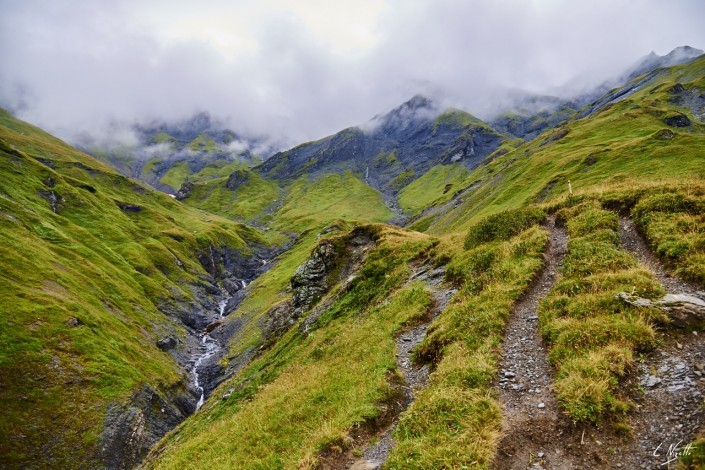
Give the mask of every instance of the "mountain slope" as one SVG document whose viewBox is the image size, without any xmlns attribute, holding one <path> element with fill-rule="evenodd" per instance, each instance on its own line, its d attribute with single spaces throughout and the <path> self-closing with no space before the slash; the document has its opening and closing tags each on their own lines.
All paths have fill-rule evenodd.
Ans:
<svg viewBox="0 0 705 470">
<path fill-rule="evenodd" d="M 237 171 L 212 181 L 182 187 L 179 199 L 267 228 L 261 232 L 194 209 L 137 185 L 32 128 L 6 117 L 2 198 L 2 220 L 11 236 L 3 250 L 14 249 L 3 306 L 17 301 L 24 324 L 2 323 L 18 346 L 1 364 L 19 379 L 18 388 L 2 383 L 4 403 L 14 423 L 2 429 L 14 463 L 28 460 L 22 436 L 50 440 L 48 415 L 31 416 L 22 405 L 22 390 L 31 390 L 33 405 L 50 414 L 61 394 L 42 400 L 41 377 L 23 371 L 27 358 L 50 372 L 56 360 L 42 356 L 45 342 L 63 364 L 66 347 L 41 329 L 46 322 L 64 335 L 100 332 L 91 319 L 146 317 L 118 331 L 125 339 L 123 350 L 110 333 L 91 341 L 110 353 L 109 372 L 131 380 L 114 391 L 97 379 L 87 400 L 78 395 L 90 417 L 110 399 L 128 399 L 137 415 L 162 404 L 147 399 L 153 388 L 178 408 L 164 388 L 182 392 L 178 347 L 199 348 L 185 319 L 200 329 L 214 319 L 208 337 L 224 348 L 208 365 L 205 405 L 156 444 L 144 464 L 147 468 L 319 468 L 385 464 L 387 468 L 502 467 L 504 453 L 517 448 L 542 465 L 560 465 L 559 454 L 538 456 L 532 444 L 550 436 L 552 450 L 569 451 L 582 466 L 642 463 L 625 439 L 633 428 L 637 437 L 660 427 L 633 405 L 654 395 L 640 391 L 660 369 L 650 369 L 666 351 L 690 374 L 705 350 L 688 328 L 702 329 L 702 317 L 680 331 L 678 314 L 654 306 L 668 289 L 633 257 L 623 239 L 620 218 L 631 217 L 664 267 L 704 288 L 705 276 L 705 57 L 636 80 L 600 100 L 600 106 L 526 142 L 509 141 L 466 113 L 451 111 L 439 115 L 420 97 L 382 117 L 368 131 L 354 129 L 287 151 L 257 168 Z M 557 374 L 532 391 L 517 371 L 500 370 L 500 359 L 513 350 L 503 340 L 535 334 L 542 362 Z M 705 424 L 705 414 L 698 410 L 705 384 L 694 379 L 685 389 L 697 398 L 685 404 L 666 402 L 691 416 L 685 427 L 669 429 L 667 437 L 691 441 Z M 95 445 L 83 447 L 68 434 L 36 460 L 71 467 L 67 453 L 80 449 L 82 462 L 97 463 Z M 53 322 L 51 313 L 33 309 L 33 296 L 42 287 L 55 312 L 69 305 L 68 293 L 86 295 L 87 313 Z M 521 416 L 509 418 L 498 387 L 509 387 L 530 403 Z M 382 224 L 393 219 L 384 197 L 394 196 L 414 219 L 406 229 Z M 179 338 L 175 360 L 154 348 L 163 331 Z M 291 237 L 288 249 L 270 261 L 264 240 L 284 241 L 283 232 Z M 527 321 L 512 321 L 525 295 L 537 295 Z M 222 300 L 227 285 L 233 290 L 221 317 L 198 313 Z M 56 418 L 73 430 L 83 414 L 72 409 Z M 258 277 L 240 270 L 249 261 L 272 268 Z M 76 265 L 80 255 L 89 276 L 51 264 Z M 81 438 L 91 444 L 101 424 L 93 421 Z M 566 251 L 547 265 L 557 272 L 541 273 L 556 249 Z M 167 406 L 171 420 L 161 430 L 176 424 L 181 417 Z M 677 344 L 700 356 L 684 357 Z M 184 266 L 184 271 L 162 248 L 170 250 Z M 413 355 L 399 344 L 417 344 Z M 28 431 L 13 431 L 29 418 Z M 375 443 L 389 447 L 380 458 Z M 534 280 L 549 278 L 551 283 L 537 287 Z M 139 459 L 123 455 L 116 465 Z M 111 316 L 103 313 L 107 297 Z"/>
<path fill-rule="evenodd" d="M 0 397 L 3 409 L 0 442 L 1 461 L 12 466 L 50 466 L 68 468 L 102 465 L 119 466 L 136 462 L 156 439 L 194 410 L 198 396 L 186 371 L 198 339 L 196 329 L 204 327 L 222 294 L 221 284 L 239 273 L 243 261 L 268 255 L 270 242 L 257 230 L 185 207 L 169 197 L 122 176 L 105 165 L 2 111 L 0 115 L 0 221 L 3 230 L 0 335 Z"/>
<path fill-rule="evenodd" d="M 264 316 L 282 326 L 251 363 L 213 393 L 217 397 L 163 440 L 147 461 L 148 468 L 179 468 L 192 463 L 217 468 L 346 466 L 369 450 L 372 442 L 385 436 L 400 393 L 393 340 L 403 338 L 430 316 L 429 293 L 423 285 L 439 269 L 446 285 L 458 291 L 432 322 L 415 354 L 417 371 L 432 369 L 426 389 L 417 390 L 392 435 L 396 443 L 386 463 L 388 468 L 503 467 L 499 446 L 504 408 L 496 399 L 495 383 L 506 381 L 515 372 L 498 370 L 503 331 L 514 308 L 540 272 L 549 232 L 541 226 L 548 212 L 568 226 L 566 263 L 533 325 L 549 349 L 548 363 L 558 372 L 554 385 L 561 417 L 567 412 L 584 428 L 585 446 L 568 422 L 555 430 L 566 430 L 555 444 L 564 451 L 569 443 L 577 461 L 620 463 L 624 429 L 629 429 L 639 392 L 628 386 L 637 380 L 635 358 L 664 342 L 685 341 L 693 335 L 680 333 L 662 311 L 625 304 L 615 295 L 622 291 L 654 299 L 664 291 L 621 245 L 616 210 L 633 215 L 665 264 L 702 285 L 705 249 L 702 239 L 705 187 L 705 135 L 700 97 L 705 89 L 705 57 L 684 66 L 670 68 L 630 96 L 518 146 L 499 149 L 471 172 L 458 164 L 437 165 L 400 191 L 400 201 L 421 215 L 409 226 L 427 233 L 383 227 L 321 231 L 317 247 L 290 264 L 290 288 Z M 317 301 L 296 309 L 301 275 L 319 269 L 331 276 Z M 367 255 L 351 275 L 325 260 L 341 257 L 357 241 Z M 541 409 L 535 402 L 529 420 L 542 433 Z M 598 420 L 616 425 L 600 431 L 589 423 Z M 595 442 L 609 442 L 608 450 Z M 696 427 L 705 423 L 699 414 Z"/>
<path fill-rule="evenodd" d="M 253 154 L 253 149 L 268 156 L 271 150 L 266 143 L 256 139 L 247 139 L 226 128 L 222 123 L 212 119 L 208 113 L 201 112 L 186 120 L 174 123 L 154 122 L 147 124 L 135 124 L 129 129 L 134 139 L 123 139 L 127 142 L 106 143 L 100 139 L 86 135 L 79 140 L 79 148 L 114 167 L 123 174 L 148 183 L 154 187 L 172 194 L 176 192 L 185 181 L 193 182 L 226 176 L 236 169 L 249 167 L 260 162 L 262 156 Z"/>
<path fill-rule="evenodd" d="M 351 171 L 366 183 L 388 195 L 396 193 L 407 184 L 437 164 L 459 162 L 470 168 L 480 163 L 484 157 L 501 145 L 505 139 L 486 124 L 467 113 L 457 110 L 438 111 L 431 101 L 421 96 L 417 96 L 386 114 L 375 118 L 363 128 L 350 128 L 318 141 L 304 144 L 287 151 L 276 154 L 255 169 L 266 177 L 281 181 L 305 175 L 316 175 Z"/>
<path fill-rule="evenodd" d="M 430 234 L 464 229 L 479 217 L 532 202 L 540 202 L 567 192 L 570 180 L 575 191 L 604 185 L 624 185 L 678 180 L 685 181 L 703 179 L 703 114 L 705 110 L 704 86 L 705 57 L 688 64 L 661 70 L 647 81 L 640 77 L 617 90 L 633 90 L 629 96 L 601 107 L 593 113 L 574 120 L 559 128 L 545 133 L 532 141 L 489 161 L 466 179 L 466 183 L 439 197 L 415 225 L 430 226 Z M 635 83 L 641 84 L 636 90 Z"/>
</svg>

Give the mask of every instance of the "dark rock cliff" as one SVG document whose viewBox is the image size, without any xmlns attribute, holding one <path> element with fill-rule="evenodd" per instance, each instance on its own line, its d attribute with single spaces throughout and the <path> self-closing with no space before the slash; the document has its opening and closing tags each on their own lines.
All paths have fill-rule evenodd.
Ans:
<svg viewBox="0 0 705 470">
<path fill-rule="evenodd" d="M 393 194 L 437 164 L 459 162 L 469 168 L 479 165 L 485 157 L 498 148 L 505 138 L 481 121 L 466 113 L 458 110 L 439 111 L 431 101 L 421 96 L 417 96 L 385 115 L 374 117 L 364 128 L 356 127 L 346 129 L 332 136 L 278 153 L 255 169 L 264 176 L 278 180 L 288 180 L 304 175 L 316 175 L 351 171 L 368 184 L 386 194 Z"/>
</svg>

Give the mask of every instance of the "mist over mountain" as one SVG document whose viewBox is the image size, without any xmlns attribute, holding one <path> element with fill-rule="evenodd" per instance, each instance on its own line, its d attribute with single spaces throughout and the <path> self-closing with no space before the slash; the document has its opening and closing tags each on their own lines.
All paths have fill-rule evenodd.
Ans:
<svg viewBox="0 0 705 470">
<path fill-rule="evenodd" d="M 291 4 L 274 0 L 259 3 L 214 1 L 197 7 L 160 1 L 145 3 L 121 0 L 100 9 L 88 1 L 66 2 L 31 0 L 20 2 L 3 1 L 0 19 L 0 103 L 20 117 L 39 124 L 72 143 L 83 133 L 107 140 L 121 128 L 154 120 L 183 121 L 203 110 L 228 123 L 227 127 L 242 136 L 270 136 L 281 143 L 280 149 L 320 138 L 361 122 L 418 94 L 433 96 L 432 90 L 439 90 L 449 99 L 445 107 L 457 107 L 485 120 L 514 107 L 509 90 L 525 90 L 532 94 L 555 95 L 555 89 L 570 83 L 570 96 L 590 89 L 619 74 L 647 50 L 665 54 L 678 44 L 702 45 L 705 39 L 699 20 L 705 15 L 703 2 L 688 0 L 667 3 L 648 0 L 635 7 L 631 2 L 601 0 L 596 3 L 511 1 L 507 3 L 442 0 L 336 2 L 330 5 L 312 0 Z"/>
<path fill-rule="evenodd" d="M 705 468 L 705 56 L 705 4 L 700 0 L 531 0 L 283 0 L 183 2 L 166 1 L 0 0 L 0 468 L 123 469 L 384 469 L 664 468 L 667 451 L 677 469 Z"/>
<path fill-rule="evenodd" d="M 596 97 L 513 90 L 494 106 L 501 113 L 486 121 L 454 105 L 451 93 L 417 94 L 333 134 L 281 150 L 210 112 L 110 124 L 107 134 L 84 132 L 84 152 L 0 109 L 1 310 L 0 393 L 4 424 L 0 429 L 0 460 L 14 468 L 224 468 L 492 468 L 524 468 L 536 458 L 542 466 L 652 468 L 663 461 L 652 453 L 667 438 L 705 449 L 704 381 L 700 379 L 705 346 L 698 334 L 705 320 L 705 165 L 705 55 L 680 47 L 675 53 L 642 62 L 639 75 Z M 705 465 L 700 453 L 681 456 L 683 465 Z M 262 161 L 255 148 L 271 148 L 272 156 Z M 685 425 L 671 426 L 674 409 Z"/>
<path fill-rule="evenodd" d="M 148 123 L 137 123 L 130 126 L 116 125 L 108 137 L 84 133 L 76 137 L 75 145 L 82 150 L 110 164 L 127 176 L 137 178 L 173 195 L 183 182 L 190 179 L 198 180 L 200 176 L 193 176 L 203 172 L 202 177 L 214 177 L 242 166 L 252 166 L 267 158 L 278 149 L 269 139 L 244 137 L 227 128 L 225 123 L 211 117 L 208 112 L 202 111 L 183 121 L 169 122 L 155 120 Z"/>
</svg>

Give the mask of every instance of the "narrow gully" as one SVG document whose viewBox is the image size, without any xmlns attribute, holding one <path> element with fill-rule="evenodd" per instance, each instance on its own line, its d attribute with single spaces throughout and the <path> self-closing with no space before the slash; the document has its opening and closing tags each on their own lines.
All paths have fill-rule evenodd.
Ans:
<svg viewBox="0 0 705 470">
<path fill-rule="evenodd" d="M 195 389 L 200 391 L 200 396 L 196 406 L 196 412 L 200 409 L 204 403 L 206 398 L 205 393 L 205 388 L 201 385 L 200 380 L 199 368 L 209 359 L 222 349 L 220 343 L 208 333 L 204 332 L 201 336 L 201 348 L 202 352 L 195 362 L 191 372 L 193 379 L 193 385 Z M 218 303 L 218 319 L 224 318 L 227 305 L 230 297 L 225 295 Z M 241 280 L 243 289 L 247 287 L 247 281 Z"/>
</svg>

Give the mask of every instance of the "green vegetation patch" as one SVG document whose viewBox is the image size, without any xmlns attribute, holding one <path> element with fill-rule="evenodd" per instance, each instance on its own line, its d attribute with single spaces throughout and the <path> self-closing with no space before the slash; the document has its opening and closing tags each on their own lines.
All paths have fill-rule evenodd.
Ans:
<svg viewBox="0 0 705 470">
<path fill-rule="evenodd" d="M 227 185 L 231 171 L 224 176 L 194 184 L 184 202 L 189 205 L 239 221 L 252 222 L 263 216 L 267 208 L 275 206 L 282 196 L 280 188 L 275 182 L 263 178 L 255 172 L 241 167 L 235 168 L 236 164 L 231 164 L 221 168 L 230 170 L 235 169 L 240 172 L 247 174 L 247 180 L 235 189 L 229 189 Z M 220 174 L 220 170 L 216 170 L 216 174 Z"/>
<path fill-rule="evenodd" d="M 485 122 L 466 112 L 455 108 L 451 108 L 439 115 L 434 122 L 433 129 L 435 133 L 439 126 L 444 126 L 460 128 L 466 128 L 470 129 L 475 128 L 479 128 L 492 133 L 496 133 Z"/>
<path fill-rule="evenodd" d="M 645 197 L 638 202 L 632 212 L 635 221 L 660 258 L 669 266 L 675 270 L 676 274 L 695 282 L 701 286 L 705 286 L 705 196 L 701 194 L 687 194 L 680 192 L 658 194 Z"/>
<path fill-rule="evenodd" d="M 400 398 L 394 377 L 396 366 L 394 337 L 402 327 L 419 321 L 426 316 L 431 304 L 430 293 L 419 283 L 403 285 L 410 273 L 407 263 L 433 246 L 434 239 L 398 229 L 378 228 L 379 246 L 368 258 L 360 275 L 320 318 L 309 335 L 303 334 L 296 325 L 269 349 L 237 375 L 214 392 L 216 396 L 231 388 L 233 393 L 225 400 L 212 400 L 197 414 L 168 436 L 146 466 L 157 468 L 182 468 L 194 462 L 213 468 L 314 468 L 318 463 L 318 455 L 324 450 L 349 446 L 349 433 L 355 428 L 380 418 L 383 408 Z"/>
<path fill-rule="evenodd" d="M 639 267 L 633 257 L 621 249 L 617 214 L 599 208 L 594 202 L 586 202 L 560 210 L 556 219 L 566 220 L 569 236 L 568 252 L 561 270 L 561 277 L 539 308 L 540 331 L 550 345 L 549 361 L 558 369 L 554 387 L 560 404 L 574 421 L 596 422 L 607 417 L 620 417 L 630 408 L 631 402 L 619 389 L 633 366 L 635 353 L 651 349 L 655 344 L 654 322 L 666 320 L 660 311 L 629 306 L 615 297 L 618 292 L 627 291 L 639 296 L 653 299 L 661 296 L 664 292 L 648 273 Z"/>
<path fill-rule="evenodd" d="M 181 186 L 189 177 L 193 173 L 187 162 L 183 161 L 174 164 L 161 178 L 160 182 L 169 186 L 176 191 L 181 187 Z"/>
<path fill-rule="evenodd" d="M 466 179 L 470 172 L 468 169 L 459 164 L 453 164 L 449 165 L 437 165 L 423 175 L 404 187 L 398 195 L 398 201 L 401 208 L 407 213 L 411 215 L 416 215 L 428 207 L 437 202 L 444 202 L 454 195 L 457 191 L 467 187 Z"/>
<path fill-rule="evenodd" d="M 497 444 L 501 436 L 501 407 L 492 394 L 491 382 L 497 371 L 497 350 L 502 338 L 504 326 L 514 304 L 529 285 L 534 275 L 542 265 L 542 254 L 547 242 L 547 231 L 534 226 L 507 240 L 487 242 L 469 251 L 462 251 L 457 241 L 449 240 L 438 247 L 438 259 L 450 259 L 447 270 L 447 278 L 460 289 L 444 312 L 433 322 L 425 339 L 416 353 L 417 359 L 433 361 L 437 366 L 430 378 L 428 387 L 417 394 L 415 401 L 402 416 L 394 435 L 397 444 L 392 451 L 385 468 L 439 468 L 488 467 L 494 455 Z M 483 277 L 478 286 L 477 276 Z"/>
<path fill-rule="evenodd" d="M 415 171 L 411 168 L 407 168 L 400 173 L 396 176 L 389 182 L 389 186 L 391 190 L 397 192 L 409 184 L 413 180 L 415 176 Z"/>
<path fill-rule="evenodd" d="M 352 223 L 357 222 L 367 223 L 384 222 L 390 219 L 393 214 L 385 205 L 381 194 L 361 181 L 349 171 L 342 175 L 335 174 L 327 175 L 314 181 L 308 181 L 304 178 L 298 179 L 288 188 L 288 192 L 281 206 L 272 218 L 272 226 L 278 229 L 300 233 L 306 230 L 324 225 L 331 220 L 345 220 Z"/>
<path fill-rule="evenodd" d="M 479 244 L 497 240 L 497 241 L 506 240 L 532 226 L 545 220 L 546 214 L 543 210 L 532 207 L 527 207 L 503 212 L 486 217 L 470 228 L 465 239 L 465 248 L 468 249 Z"/>
</svg>

